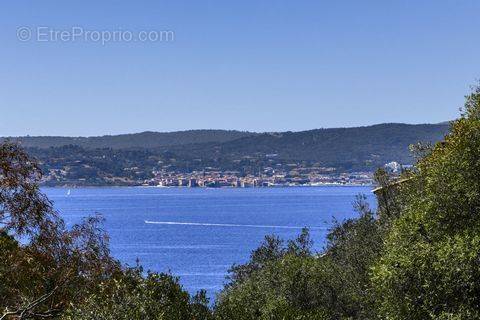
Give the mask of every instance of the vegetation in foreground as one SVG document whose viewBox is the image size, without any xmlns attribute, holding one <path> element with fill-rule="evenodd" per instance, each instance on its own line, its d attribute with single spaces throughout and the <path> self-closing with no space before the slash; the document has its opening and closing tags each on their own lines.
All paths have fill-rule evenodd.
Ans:
<svg viewBox="0 0 480 320">
<path fill-rule="evenodd" d="M 476 88 L 468 98 L 461 118 L 452 123 L 450 132 L 443 141 L 433 146 L 416 146 L 415 153 L 418 158 L 416 166 L 394 181 L 383 171 L 376 172 L 378 208 L 374 213 L 360 195 L 355 205 L 360 217 L 336 224 L 329 233 L 325 250 L 321 253 L 312 252 L 308 231 L 304 230 L 296 240 L 285 242 L 274 236 L 268 236 L 260 247 L 253 252 L 248 263 L 232 267 L 228 283 L 220 294 L 214 306 L 210 309 L 204 291 L 192 297 L 182 289 L 174 275 L 150 273 L 145 277 L 140 267 L 126 268 L 110 257 L 107 238 L 98 226 L 99 217 L 89 218 L 84 223 L 67 230 L 47 199 L 38 190 L 39 169 L 17 145 L 7 143 L 0 147 L 0 306 L 3 310 L 3 319 L 40 319 L 47 318 L 72 319 L 293 319 L 420 319 L 480 319 L 480 89 Z"/>
</svg>

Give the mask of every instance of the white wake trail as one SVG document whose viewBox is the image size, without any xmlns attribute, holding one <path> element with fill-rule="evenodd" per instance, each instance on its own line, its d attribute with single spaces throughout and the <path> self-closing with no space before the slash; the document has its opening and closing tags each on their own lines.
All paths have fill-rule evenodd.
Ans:
<svg viewBox="0 0 480 320">
<path fill-rule="evenodd" d="M 287 229 L 301 229 L 305 227 L 297 226 L 289 226 L 267 225 L 260 225 L 238 224 L 229 224 L 207 223 L 185 222 L 158 221 L 144 220 L 145 224 L 168 225 L 174 225 L 197 226 L 202 226 L 225 227 L 235 227 L 239 228 L 243 227 L 250 228 L 266 228 Z M 311 230 L 315 230 L 326 229 L 321 227 L 307 227 Z"/>
</svg>

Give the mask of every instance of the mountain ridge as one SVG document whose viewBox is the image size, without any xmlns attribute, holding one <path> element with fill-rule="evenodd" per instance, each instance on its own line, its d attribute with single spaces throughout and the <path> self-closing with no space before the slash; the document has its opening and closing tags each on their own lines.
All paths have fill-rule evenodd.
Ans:
<svg viewBox="0 0 480 320">
<path fill-rule="evenodd" d="M 387 163 L 394 162 L 405 165 L 413 164 L 414 160 L 409 151 L 409 146 L 418 142 L 434 143 L 443 139 L 449 128 L 449 124 L 415 124 L 388 123 L 369 126 L 344 128 L 328 128 L 294 132 L 289 131 L 283 132 L 257 133 L 234 131 L 210 130 L 197 130 L 168 133 L 147 132 L 135 134 L 86 138 L 44 137 L 18 137 L 11 140 L 20 142 L 27 152 L 37 159 L 46 175 L 46 182 L 50 185 L 139 185 L 160 175 L 167 176 L 171 174 L 178 178 L 184 177 L 193 172 L 203 172 L 210 170 L 221 172 L 237 172 L 239 176 L 260 175 L 264 172 L 283 172 L 288 176 L 307 177 L 309 172 L 314 174 L 327 170 L 338 176 L 349 172 L 372 172 Z"/>
<path fill-rule="evenodd" d="M 80 136 L 76 137 L 62 136 L 34 136 L 4 137 L 0 139 L 6 140 L 7 139 L 18 142 L 23 146 L 27 148 L 38 148 L 59 147 L 69 145 L 75 145 L 90 149 L 101 148 L 110 148 L 119 149 L 140 147 L 143 148 L 150 148 L 182 144 L 213 142 L 223 142 L 232 140 L 249 135 L 256 134 L 251 132 L 231 130 L 201 129 L 203 130 L 191 130 L 168 132 L 163 132 L 145 131 L 137 133 L 113 135 L 94 136 L 84 137 Z"/>
<path fill-rule="evenodd" d="M 297 134 L 321 133 L 339 131 L 364 130 L 398 126 L 409 127 L 448 126 L 448 122 L 443 122 L 436 124 L 411 124 L 391 122 L 362 126 L 348 127 L 320 128 L 297 131 L 280 131 L 258 132 L 234 130 L 212 129 L 197 129 L 167 132 L 151 131 L 144 131 L 136 133 L 119 134 L 115 135 L 87 136 L 20 136 L 14 136 L 0 137 L 1 141 L 8 140 L 18 142 L 26 148 L 44 148 L 74 145 L 90 149 L 101 148 L 111 148 L 115 149 L 134 148 L 151 148 L 193 144 L 229 142 L 237 139 L 257 137 L 263 135 L 281 137 L 286 135 Z"/>
</svg>

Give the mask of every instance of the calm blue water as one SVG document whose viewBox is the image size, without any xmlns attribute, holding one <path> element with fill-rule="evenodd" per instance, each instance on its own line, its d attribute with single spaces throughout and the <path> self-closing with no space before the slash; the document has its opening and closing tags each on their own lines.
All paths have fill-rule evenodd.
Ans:
<svg viewBox="0 0 480 320">
<path fill-rule="evenodd" d="M 146 269 L 157 271 L 170 271 L 181 278 L 181 282 L 185 288 L 192 292 L 202 289 L 207 289 L 211 295 L 221 289 L 224 282 L 227 269 L 234 263 L 241 263 L 247 260 L 251 251 L 260 245 L 264 235 L 274 233 L 285 238 L 294 238 L 303 226 L 310 227 L 316 250 L 322 250 L 326 232 L 334 217 L 339 220 L 355 216 L 351 206 L 357 194 L 364 193 L 375 203 L 369 187 L 324 187 L 241 189 L 135 188 L 123 187 L 119 188 L 72 188 L 69 196 L 63 188 L 43 188 L 69 225 L 80 221 L 83 217 L 100 212 L 106 220 L 104 226 L 110 236 L 112 254 L 126 264 L 134 265 L 137 258 Z"/>
</svg>

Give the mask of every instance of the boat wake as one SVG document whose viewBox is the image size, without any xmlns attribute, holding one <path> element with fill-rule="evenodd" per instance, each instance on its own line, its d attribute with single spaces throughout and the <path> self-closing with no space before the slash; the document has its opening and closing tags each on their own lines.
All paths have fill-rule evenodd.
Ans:
<svg viewBox="0 0 480 320">
<path fill-rule="evenodd" d="M 223 227 L 246 228 L 262 228 L 285 229 L 300 229 L 305 228 L 300 226 L 290 226 L 268 225 L 260 225 L 238 224 L 230 224 L 208 223 L 184 222 L 159 221 L 155 221 L 145 220 L 145 224 L 168 225 L 196 226 L 219 227 Z M 326 228 L 320 227 L 308 227 L 308 229 L 313 230 L 323 230 Z"/>
</svg>

